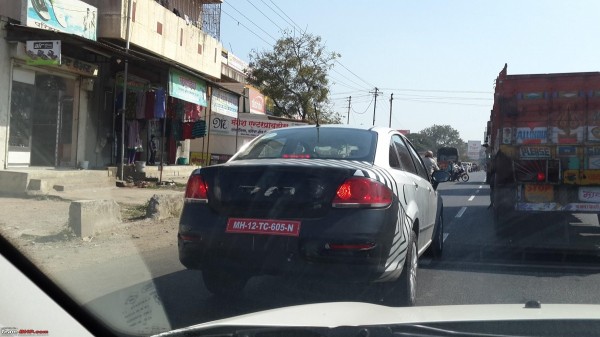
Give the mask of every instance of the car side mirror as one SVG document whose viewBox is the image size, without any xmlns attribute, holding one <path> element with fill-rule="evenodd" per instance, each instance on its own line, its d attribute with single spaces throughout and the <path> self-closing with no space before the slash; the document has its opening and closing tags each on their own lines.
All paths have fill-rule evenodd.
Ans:
<svg viewBox="0 0 600 337">
<path fill-rule="evenodd" d="M 446 182 L 450 180 L 451 175 L 448 171 L 442 170 L 437 170 L 432 173 L 432 185 L 435 190 L 440 182 Z"/>
</svg>

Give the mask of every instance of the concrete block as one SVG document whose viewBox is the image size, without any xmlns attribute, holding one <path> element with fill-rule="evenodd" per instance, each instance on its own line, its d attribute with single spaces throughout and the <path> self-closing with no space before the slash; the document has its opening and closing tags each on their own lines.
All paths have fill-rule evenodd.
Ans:
<svg viewBox="0 0 600 337">
<path fill-rule="evenodd" d="M 69 212 L 69 224 L 77 236 L 84 237 L 91 236 L 100 231 L 112 228 L 118 225 L 122 222 L 120 206 L 115 200 L 81 200 L 71 202 Z"/>
<path fill-rule="evenodd" d="M 183 194 L 174 194 L 154 195 L 149 201 L 146 212 L 146 216 L 152 218 L 156 220 L 160 220 L 169 218 L 174 217 L 180 217 L 182 211 L 184 199 Z"/>
<path fill-rule="evenodd" d="M 47 195 L 49 192 L 49 185 L 47 181 L 40 179 L 30 179 L 28 184 L 26 193 L 30 196 Z"/>
<path fill-rule="evenodd" d="M 20 172 L 4 171 L 0 170 L 0 194 L 9 195 L 17 195 L 19 196 L 26 195 L 27 187 L 28 173 L 24 172 Z"/>
</svg>

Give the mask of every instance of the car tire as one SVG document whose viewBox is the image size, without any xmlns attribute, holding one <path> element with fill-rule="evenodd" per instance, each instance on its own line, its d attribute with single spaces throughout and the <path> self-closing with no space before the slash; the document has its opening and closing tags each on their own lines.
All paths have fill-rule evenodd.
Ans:
<svg viewBox="0 0 600 337">
<path fill-rule="evenodd" d="M 204 284 L 207 290 L 213 294 L 218 296 L 229 297 L 234 297 L 240 295 L 249 279 L 249 277 L 236 272 L 214 269 L 207 269 L 202 271 L 202 276 Z"/>
<path fill-rule="evenodd" d="M 443 206 L 438 213 L 431 245 L 429 249 L 429 253 L 433 258 L 437 259 L 441 258 L 443 252 L 444 238 L 443 214 L 443 213 Z"/>
<path fill-rule="evenodd" d="M 407 247 L 407 251 L 402 272 L 398 279 L 394 282 L 381 284 L 384 291 L 384 295 L 383 302 L 392 306 L 414 306 L 416 303 L 417 271 L 418 265 L 418 256 L 416 236 L 415 232 L 411 230 Z"/>
<path fill-rule="evenodd" d="M 468 182 L 470 177 L 468 177 L 470 176 L 466 173 L 462 175 L 461 178 L 462 182 Z"/>
</svg>

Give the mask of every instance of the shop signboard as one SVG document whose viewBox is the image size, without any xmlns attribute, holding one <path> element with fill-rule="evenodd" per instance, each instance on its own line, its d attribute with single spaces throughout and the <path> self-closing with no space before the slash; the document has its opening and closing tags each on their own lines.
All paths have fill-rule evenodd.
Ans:
<svg viewBox="0 0 600 337">
<path fill-rule="evenodd" d="M 468 158 L 472 159 L 473 160 L 478 160 L 480 159 L 481 141 L 468 140 L 467 154 Z"/>
<path fill-rule="evenodd" d="M 255 137 L 273 129 L 293 126 L 306 125 L 306 123 L 274 120 L 270 120 L 265 118 L 249 118 L 245 117 L 235 118 L 219 114 L 215 114 L 211 117 L 210 128 L 210 134 L 214 134 L 230 136 Z"/>
<path fill-rule="evenodd" d="M 28 27 L 32 27 L 40 29 L 66 33 L 80 36 L 95 41 L 97 38 L 97 8 L 79 0 L 27 0 L 26 17 L 24 21 Z"/>
<path fill-rule="evenodd" d="M 265 99 L 263 95 L 257 90 L 249 87 L 250 113 L 263 114 L 263 116 L 266 112 L 265 103 Z"/>
<path fill-rule="evenodd" d="M 233 117 L 237 117 L 238 112 L 239 96 L 213 87 L 211 101 L 211 107 L 212 111 L 226 116 Z"/>
<path fill-rule="evenodd" d="M 26 50 L 27 58 L 26 62 L 30 65 L 59 65 L 61 62 L 61 40 L 46 40 L 44 41 L 26 41 Z"/>
<path fill-rule="evenodd" d="M 207 107 L 207 97 L 206 82 L 204 81 L 178 71 L 171 69 L 169 73 L 169 96 L 175 97 L 179 99 L 205 107 Z"/>
</svg>

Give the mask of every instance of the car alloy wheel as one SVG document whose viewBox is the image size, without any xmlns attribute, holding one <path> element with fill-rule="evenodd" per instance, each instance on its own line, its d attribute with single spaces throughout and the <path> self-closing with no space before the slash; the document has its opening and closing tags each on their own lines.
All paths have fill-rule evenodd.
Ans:
<svg viewBox="0 0 600 337">
<path fill-rule="evenodd" d="M 394 295 L 398 296 L 399 304 L 402 306 L 411 306 L 415 305 L 416 301 L 417 276 L 418 262 L 417 241 L 415 232 L 411 230 L 407 248 L 407 253 L 405 258 L 404 269 L 398 281 L 399 293 Z"/>
<path fill-rule="evenodd" d="M 443 211 L 439 211 L 438 220 L 435 228 L 434 237 L 431 244 L 430 253 L 433 258 L 440 258 L 442 254 L 443 250 L 444 240 Z"/>
</svg>

